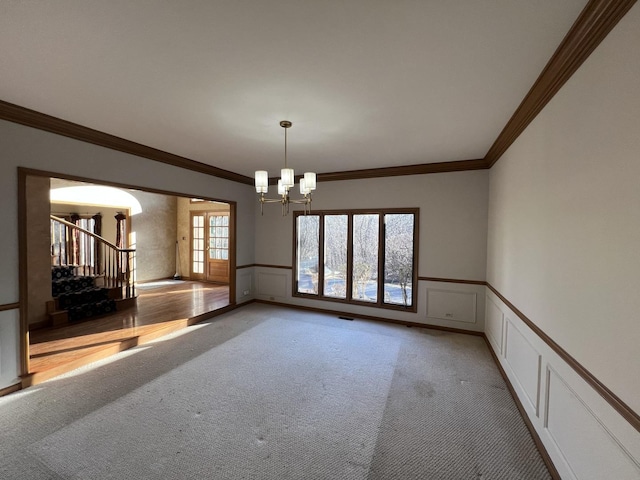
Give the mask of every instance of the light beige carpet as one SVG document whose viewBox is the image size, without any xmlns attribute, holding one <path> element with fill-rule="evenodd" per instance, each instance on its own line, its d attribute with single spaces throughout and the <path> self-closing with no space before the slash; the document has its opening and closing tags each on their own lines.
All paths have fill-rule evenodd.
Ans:
<svg viewBox="0 0 640 480">
<path fill-rule="evenodd" d="M 127 479 L 468 479 L 539 479 L 550 478 L 482 338 L 361 321 L 349 322 L 333 317 L 268 306 L 250 305 L 178 335 L 123 354 L 121 359 L 101 363 L 0 400 L 0 478 Z"/>
</svg>

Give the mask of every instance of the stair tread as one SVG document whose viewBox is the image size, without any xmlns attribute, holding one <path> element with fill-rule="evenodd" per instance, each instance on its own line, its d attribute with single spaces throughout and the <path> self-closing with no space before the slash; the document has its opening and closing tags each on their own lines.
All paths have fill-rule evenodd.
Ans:
<svg viewBox="0 0 640 480">
<path fill-rule="evenodd" d="M 70 266 L 52 266 L 52 303 L 47 305 L 47 312 L 55 327 L 64 323 L 76 323 L 114 312 L 118 309 L 118 305 L 127 306 L 128 304 L 122 302 L 122 287 L 109 287 L 96 284 L 96 279 L 105 277 L 104 273 L 99 274 L 77 275 L 76 270 L 78 266 L 68 265 Z"/>
</svg>

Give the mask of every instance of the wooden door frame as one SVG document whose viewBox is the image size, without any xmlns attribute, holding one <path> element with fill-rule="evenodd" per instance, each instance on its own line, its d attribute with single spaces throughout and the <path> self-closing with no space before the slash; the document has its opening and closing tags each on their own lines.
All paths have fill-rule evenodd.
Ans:
<svg viewBox="0 0 640 480">
<path fill-rule="evenodd" d="M 232 223 L 231 205 L 226 202 L 223 202 L 230 206 L 228 210 L 189 210 L 189 278 L 196 280 L 201 280 L 205 282 L 219 283 L 225 285 L 224 283 L 213 280 L 209 280 L 208 275 L 209 268 L 208 261 L 210 260 L 205 252 L 208 252 L 207 245 L 208 235 L 207 230 L 209 226 L 206 219 L 211 215 L 223 215 L 229 218 L 229 233 L 228 237 L 229 245 L 229 257 L 227 260 L 228 271 L 227 278 L 227 284 L 231 283 L 231 261 L 232 249 L 235 253 L 235 228 L 232 228 L 231 221 Z M 204 224 L 204 249 L 205 253 L 203 270 L 201 279 L 199 273 L 198 278 L 194 278 L 193 267 L 193 216 L 204 216 L 205 219 Z"/>
<path fill-rule="evenodd" d="M 111 186 L 116 188 L 131 189 L 163 195 L 187 198 L 193 198 L 195 194 L 188 194 L 104 180 L 61 173 L 22 167 L 18 167 L 18 248 L 19 320 L 20 350 L 20 377 L 27 377 L 29 373 L 29 329 L 27 311 L 27 283 L 28 279 L 26 241 L 29 234 L 29 225 L 26 208 L 26 182 L 28 176 L 35 176 L 78 181 L 98 185 Z M 222 202 L 229 205 L 229 240 L 230 244 L 229 261 L 229 308 L 236 305 L 236 255 L 237 202 L 218 198 L 197 196 L 206 200 Z"/>
<path fill-rule="evenodd" d="M 222 211 L 212 210 L 189 210 L 189 278 L 193 279 L 193 224 L 192 220 L 194 216 L 201 215 L 205 217 L 204 227 L 205 229 L 205 252 L 209 251 L 206 249 L 208 236 L 207 231 L 209 227 L 206 220 L 209 215 L 223 215 L 229 217 L 229 231 L 228 240 L 229 244 L 228 253 L 228 284 L 230 285 L 232 274 L 232 268 L 236 268 L 232 265 L 231 260 L 232 254 L 234 257 L 234 266 L 235 264 L 235 211 L 232 216 L 232 205 L 228 202 L 221 202 L 229 205 L 229 210 Z M 208 266 L 207 261 L 209 260 L 205 254 L 204 267 L 202 277 L 197 279 L 202 281 L 209 282 L 208 278 Z M 210 281 L 213 283 L 218 283 L 223 284 L 219 282 Z"/>
</svg>

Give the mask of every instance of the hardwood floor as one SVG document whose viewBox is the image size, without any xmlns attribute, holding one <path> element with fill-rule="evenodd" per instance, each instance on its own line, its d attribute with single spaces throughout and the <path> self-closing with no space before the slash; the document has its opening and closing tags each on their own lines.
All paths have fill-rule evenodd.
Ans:
<svg viewBox="0 0 640 480">
<path fill-rule="evenodd" d="M 228 286 L 224 286 L 190 281 L 166 281 L 139 285 L 137 306 L 110 315 L 60 327 L 37 330 L 30 332 L 30 374 L 23 379 L 23 387 L 39 383 L 71 370 L 183 328 L 213 316 L 213 311 L 229 306 Z"/>
</svg>

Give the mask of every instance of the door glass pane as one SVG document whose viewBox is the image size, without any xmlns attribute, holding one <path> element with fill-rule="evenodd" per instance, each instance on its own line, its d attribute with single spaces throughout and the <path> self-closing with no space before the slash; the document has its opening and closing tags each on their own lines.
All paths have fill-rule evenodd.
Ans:
<svg viewBox="0 0 640 480">
<path fill-rule="evenodd" d="M 297 289 L 298 293 L 318 294 L 319 251 L 319 215 L 299 215 L 297 218 L 297 264 L 296 279 Z"/>
<path fill-rule="evenodd" d="M 413 240 L 414 214 L 385 214 L 385 255 L 384 292 L 384 303 L 408 306 L 412 305 L 413 255 Z"/>
<path fill-rule="evenodd" d="M 379 214 L 355 214 L 353 217 L 353 276 L 352 299 L 367 302 L 377 302 L 378 255 L 379 235 Z"/>
<path fill-rule="evenodd" d="M 200 215 L 194 215 L 192 218 L 192 236 L 193 240 L 192 249 L 192 270 L 194 274 L 200 274 L 204 273 L 204 236 L 205 232 L 204 221 L 204 216 Z"/>
<path fill-rule="evenodd" d="M 223 226 L 228 224 L 228 216 L 224 215 L 213 215 L 209 217 L 209 224 L 210 228 L 209 233 L 209 258 L 215 260 L 228 260 L 228 226 Z"/>
<path fill-rule="evenodd" d="M 324 220 L 324 295 L 329 297 L 340 298 L 346 298 L 347 242 L 348 215 L 325 215 Z"/>
</svg>

